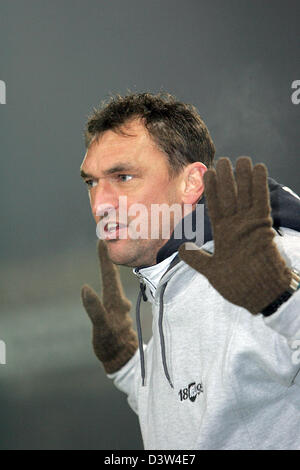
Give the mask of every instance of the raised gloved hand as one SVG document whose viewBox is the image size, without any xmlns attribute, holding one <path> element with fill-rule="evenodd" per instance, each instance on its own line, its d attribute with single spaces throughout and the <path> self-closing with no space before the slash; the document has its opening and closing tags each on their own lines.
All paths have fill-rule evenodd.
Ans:
<svg viewBox="0 0 300 470">
<path fill-rule="evenodd" d="M 205 276 L 218 292 L 226 299 L 232 303 L 246 308 L 253 314 L 259 313 L 288 289 L 292 277 L 291 272 L 277 249 L 273 239 L 275 234 L 272 228 L 266 166 L 260 162 L 253 167 L 250 157 L 241 157 L 236 160 L 236 176 L 234 176 L 229 158 L 222 157 L 217 161 L 216 169 L 208 169 L 204 175 L 205 197 L 207 202 L 209 215 L 212 226 L 214 245 L 214 254 L 210 255 L 197 247 L 194 243 L 184 243 L 179 249 L 179 255 L 185 262 Z"/>
<path fill-rule="evenodd" d="M 132 320 L 129 313 L 131 308 L 131 303 L 125 296 L 120 279 L 118 266 L 109 259 L 106 242 L 101 239 L 98 243 L 98 252 L 100 263 L 102 278 L 103 291 L 102 302 L 92 288 L 87 285 L 82 286 L 81 295 L 83 304 L 93 324 L 93 346 L 96 355 L 102 363 L 107 373 L 114 373 L 127 363 L 134 354 L 138 347 L 137 335 L 132 326 Z"/>
</svg>

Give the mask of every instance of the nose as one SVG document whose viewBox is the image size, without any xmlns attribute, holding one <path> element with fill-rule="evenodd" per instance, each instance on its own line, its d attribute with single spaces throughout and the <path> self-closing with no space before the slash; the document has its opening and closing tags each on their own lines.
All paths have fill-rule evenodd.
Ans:
<svg viewBox="0 0 300 470">
<path fill-rule="evenodd" d="M 107 181 L 100 181 L 99 179 L 97 186 L 94 187 L 90 194 L 92 212 L 94 219 L 98 222 L 100 218 L 102 218 L 107 215 L 111 211 L 117 209 L 118 205 L 118 199 L 117 194 L 113 190 L 110 183 Z"/>
</svg>

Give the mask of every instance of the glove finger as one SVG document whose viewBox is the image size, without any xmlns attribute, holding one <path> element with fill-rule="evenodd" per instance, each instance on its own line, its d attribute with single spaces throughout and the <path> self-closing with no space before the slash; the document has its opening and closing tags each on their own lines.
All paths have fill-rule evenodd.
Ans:
<svg viewBox="0 0 300 470">
<path fill-rule="evenodd" d="M 131 302 L 126 298 L 121 281 L 118 266 L 113 263 L 109 257 L 107 245 L 105 241 L 99 239 L 98 246 L 98 252 L 100 263 L 102 282 L 102 295 L 103 303 L 107 311 L 124 312 L 124 313 L 129 311 L 131 307 Z"/>
<path fill-rule="evenodd" d="M 269 191 L 267 177 L 268 176 L 267 167 L 262 163 L 254 165 L 252 177 L 253 195 L 253 205 L 256 217 L 265 217 L 269 216 L 271 211 L 270 202 Z"/>
<path fill-rule="evenodd" d="M 209 216 L 212 223 L 221 217 L 221 210 L 218 197 L 218 190 L 216 172 L 214 169 L 208 169 L 204 174 L 205 198 L 206 199 Z"/>
<path fill-rule="evenodd" d="M 209 268 L 210 263 L 213 256 L 209 254 L 200 249 L 196 244 L 191 242 L 183 243 L 179 248 L 179 255 L 181 259 L 194 269 L 201 273 L 205 275 Z"/>
<path fill-rule="evenodd" d="M 221 207 L 223 217 L 228 217 L 236 213 L 237 209 L 237 188 L 233 172 L 232 166 L 230 161 L 228 157 L 223 157 L 218 160 L 216 167 L 218 190 L 218 195 Z"/>
<path fill-rule="evenodd" d="M 237 196 L 237 203 L 238 211 L 243 212 L 248 209 L 252 206 L 252 161 L 250 157 L 239 157 L 236 162 L 236 170 Z"/>
<path fill-rule="evenodd" d="M 107 324 L 107 314 L 98 296 L 92 288 L 88 285 L 84 285 L 81 290 L 81 296 L 83 305 L 90 319 L 94 325 L 101 327 L 105 327 Z"/>
</svg>

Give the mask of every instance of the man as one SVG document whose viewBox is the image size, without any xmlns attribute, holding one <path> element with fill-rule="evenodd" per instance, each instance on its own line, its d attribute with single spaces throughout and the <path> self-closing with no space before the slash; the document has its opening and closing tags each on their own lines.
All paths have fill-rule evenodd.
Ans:
<svg viewBox="0 0 300 470">
<path fill-rule="evenodd" d="M 102 225 L 99 253 L 102 272 L 103 292 L 102 302 L 88 285 L 82 288 L 83 304 L 93 323 L 93 343 L 95 352 L 117 387 L 128 395 L 129 405 L 138 413 L 145 449 L 291 449 L 300 447 L 300 359 L 298 349 L 300 342 L 300 249 L 299 197 L 267 176 L 266 167 L 262 164 L 253 165 L 250 158 L 242 157 L 237 160 L 234 173 L 228 159 L 222 158 L 213 166 L 215 148 L 207 129 L 194 107 L 179 102 L 169 95 L 144 93 L 117 97 L 94 114 L 88 122 L 86 134 L 87 152 L 81 167 L 81 174 L 88 186 L 91 207 L 97 226 Z M 123 292 L 118 273 L 117 264 L 133 267 L 141 286 L 137 304 L 137 335 L 133 329 L 129 312 L 131 307 Z M 164 222 L 159 218 L 152 221 L 151 210 L 155 204 L 188 208 L 181 219 L 171 216 L 169 238 L 163 238 Z M 153 335 L 147 346 L 143 345 L 139 314 L 141 298 L 152 302 L 153 320 Z M 177 228 L 189 221 L 195 227 L 200 213 L 204 238 L 195 244 L 183 234 L 179 239 Z M 158 237 L 136 237 L 139 231 L 130 209 L 136 202 L 146 209 L 139 220 L 143 234 L 149 234 L 153 224 L 159 227 Z M 121 198 L 126 198 L 127 212 L 121 209 Z"/>
</svg>

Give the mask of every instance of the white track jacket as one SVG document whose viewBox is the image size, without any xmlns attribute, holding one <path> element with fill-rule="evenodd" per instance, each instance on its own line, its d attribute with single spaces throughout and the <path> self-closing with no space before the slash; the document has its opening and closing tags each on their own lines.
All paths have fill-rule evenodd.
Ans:
<svg viewBox="0 0 300 470">
<path fill-rule="evenodd" d="M 148 301 L 152 302 L 153 322 L 153 336 L 144 349 L 143 358 L 139 350 L 121 370 L 109 376 L 120 390 L 127 394 L 129 404 L 138 415 L 145 449 L 300 449 L 300 289 L 276 311 L 268 317 L 253 315 L 246 310 L 227 301 L 219 294 L 204 276 L 194 270 L 181 260 L 167 271 L 168 266 L 177 253 L 174 254 L 157 265 L 133 271 L 145 282 Z M 274 239 L 280 252 L 288 265 L 300 271 L 300 233 L 282 226 Z M 213 241 L 208 241 L 202 248 L 213 253 Z M 142 378 L 144 366 L 144 385 Z"/>
</svg>

